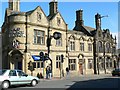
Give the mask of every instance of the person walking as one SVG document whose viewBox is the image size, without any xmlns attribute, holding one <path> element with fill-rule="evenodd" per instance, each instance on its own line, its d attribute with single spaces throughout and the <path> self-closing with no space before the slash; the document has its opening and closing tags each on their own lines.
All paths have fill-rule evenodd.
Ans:
<svg viewBox="0 0 120 90">
<path fill-rule="evenodd" d="M 66 80 L 69 76 L 69 69 L 70 68 L 66 67 Z"/>
<path fill-rule="evenodd" d="M 49 67 L 49 79 L 53 78 L 52 77 L 52 69 L 50 65 Z"/>
<path fill-rule="evenodd" d="M 47 66 L 46 69 L 46 79 L 48 79 L 49 73 L 49 66 Z"/>
</svg>

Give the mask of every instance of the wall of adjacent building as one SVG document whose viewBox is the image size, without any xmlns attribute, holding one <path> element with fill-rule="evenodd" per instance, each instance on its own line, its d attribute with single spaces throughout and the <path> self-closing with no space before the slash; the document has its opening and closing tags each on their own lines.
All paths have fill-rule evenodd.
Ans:
<svg viewBox="0 0 120 90">
<path fill-rule="evenodd" d="M 2 69 L 2 37 L 0 32 L 0 69 Z"/>
</svg>

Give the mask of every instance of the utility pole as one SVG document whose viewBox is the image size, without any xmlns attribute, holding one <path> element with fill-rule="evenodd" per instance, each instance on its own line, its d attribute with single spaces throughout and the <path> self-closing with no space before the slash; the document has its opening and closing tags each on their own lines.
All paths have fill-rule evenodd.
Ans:
<svg viewBox="0 0 120 90">
<path fill-rule="evenodd" d="M 54 32 L 52 36 L 50 34 L 50 22 L 49 25 L 48 30 L 47 43 L 48 53 L 48 57 L 51 62 L 51 70 L 52 68 L 53 69 L 52 65 L 53 67 L 52 62 L 52 60 L 49 56 L 50 52 L 51 40 L 53 38 L 56 40 L 61 38 L 61 33 L 59 32 Z M 52 71 L 53 71 L 54 70 L 52 70 Z M 53 75 L 53 74 L 52 73 L 52 75 Z"/>
</svg>

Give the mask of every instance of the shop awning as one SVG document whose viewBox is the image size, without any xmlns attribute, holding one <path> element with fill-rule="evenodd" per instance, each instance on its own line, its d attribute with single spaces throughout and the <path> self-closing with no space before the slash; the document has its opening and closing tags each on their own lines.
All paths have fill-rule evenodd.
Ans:
<svg viewBox="0 0 120 90">
<path fill-rule="evenodd" d="M 34 60 L 35 61 L 40 61 L 40 56 L 32 55 L 32 57 Z"/>
</svg>

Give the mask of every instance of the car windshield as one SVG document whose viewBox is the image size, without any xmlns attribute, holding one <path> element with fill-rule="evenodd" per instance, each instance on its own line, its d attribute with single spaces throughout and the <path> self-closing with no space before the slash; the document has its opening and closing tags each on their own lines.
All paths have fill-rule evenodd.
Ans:
<svg viewBox="0 0 120 90">
<path fill-rule="evenodd" d="M 7 70 L 0 70 L 0 75 L 3 75 L 6 71 Z"/>
</svg>

